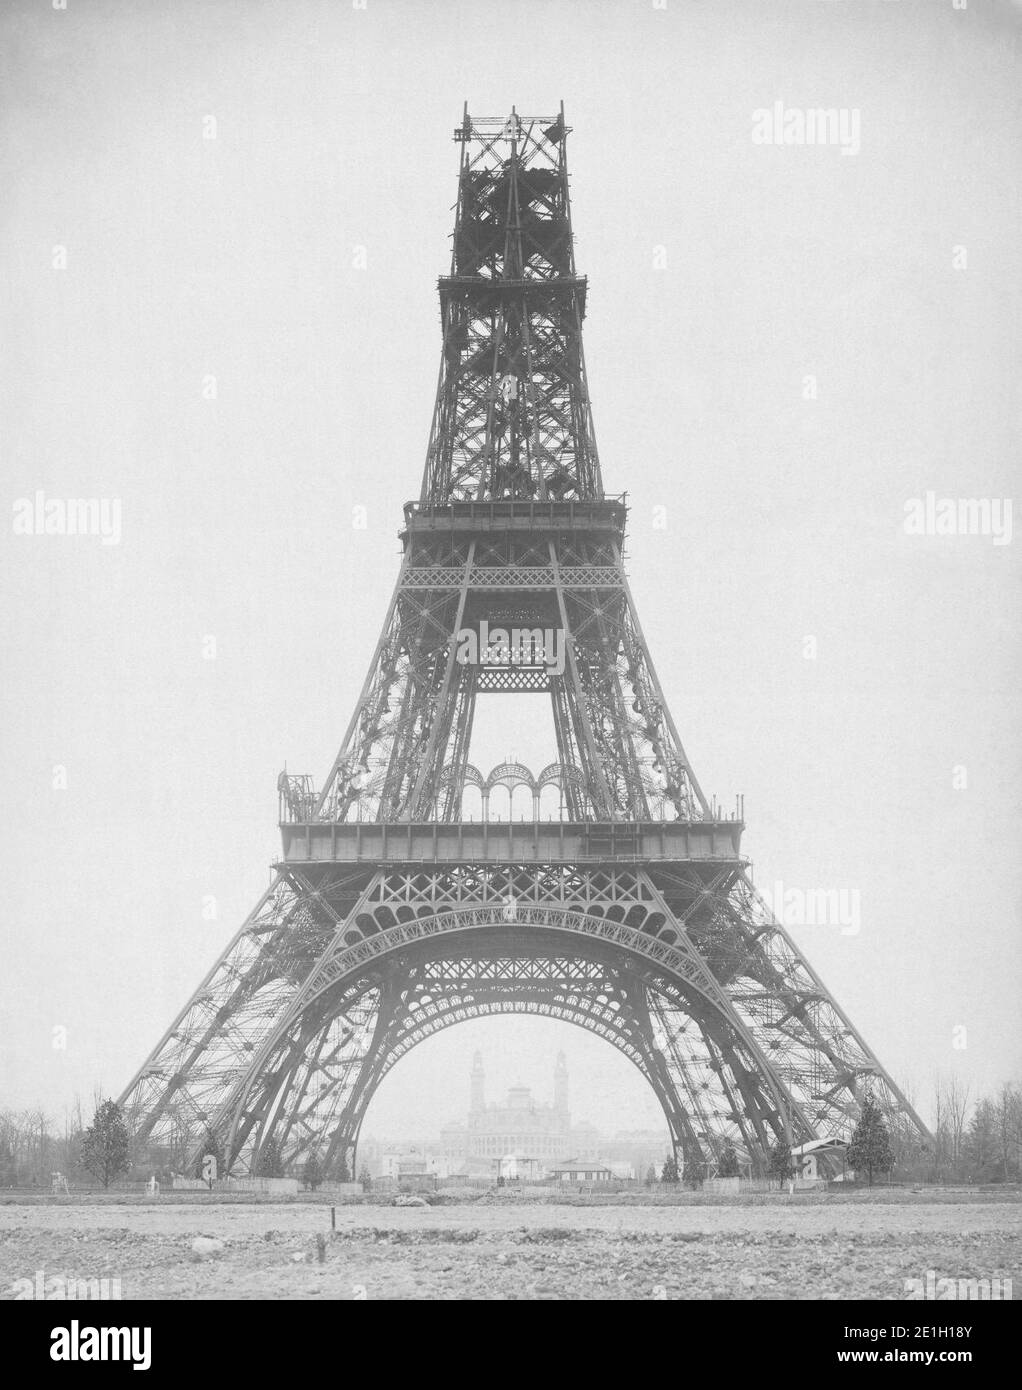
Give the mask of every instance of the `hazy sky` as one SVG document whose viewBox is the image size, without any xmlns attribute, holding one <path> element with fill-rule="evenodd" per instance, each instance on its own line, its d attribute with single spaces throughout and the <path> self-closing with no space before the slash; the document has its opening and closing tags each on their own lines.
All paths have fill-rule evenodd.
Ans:
<svg viewBox="0 0 1022 1390">
<path fill-rule="evenodd" d="M 1019 829 L 1019 548 L 988 535 L 906 535 L 905 503 L 914 497 L 1011 499 L 1017 479 L 1020 161 L 1018 6 L 945 0 L 666 0 L 416 3 L 412 0 L 100 3 L 7 0 L 2 9 L 2 311 L 3 643 L 4 956 L 0 985 L 0 1106 L 40 1104 L 56 1116 L 76 1091 L 120 1092 L 262 891 L 278 848 L 275 779 L 282 765 L 323 778 L 356 699 L 397 571 L 400 506 L 418 491 L 440 353 L 435 278 L 447 269 L 462 101 L 479 115 L 567 112 L 577 264 L 591 278 L 585 345 L 605 486 L 630 493 L 629 568 L 640 615 L 677 723 L 703 786 L 727 802 L 743 791 L 757 884 L 858 891 L 862 929 L 796 928 L 795 937 L 893 1075 L 926 1091 L 938 1070 L 987 1088 L 1022 1071 Z M 529 1020 L 491 1020 L 454 1029 L 414 1051 L 385 1082 L 367 1120 L 371 1132 L 426 1134 L 465 1109 L 471 1050 L 484 1048 L 492 1097 L 519 1080 L 548 1100 L 554 1052 L 568 1051 L 574 1114 L 611 1129 L 655 1120 L 653 1098 L 625 1058 L 577 1029 Z M 42 490 L 48 498 L 118 499 L 120 539 L 14 534 L 14 505 Z M 858 112 L 860 149 L 756 143 L 753 112 L 776 104 Z M 543 757 L 532 704 L 511 719 L 495 705 L 482 712 L 477 763 Z"/>
</svg>

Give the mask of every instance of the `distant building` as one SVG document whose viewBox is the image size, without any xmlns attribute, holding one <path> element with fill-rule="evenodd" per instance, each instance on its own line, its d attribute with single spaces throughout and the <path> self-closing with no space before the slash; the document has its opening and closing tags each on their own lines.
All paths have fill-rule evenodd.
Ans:
<svg viewBox="0 0 1022 1390">
<path fill-rule="evenodd" d="M 672 1147 L 668 1130 L 655 1129 L 618 1132 L 607 1139 L 590 1123 L 572 1123 L 569 1101 L 569 1079 L 565 1053 L 558 1052 L 553 1068 L 553 1102 L 537 1102 L 528 1086 L 511 1087 L 503 1103 L 487 1102 L 483 1055 L 476 1051 L 469 1077 L 469 1102 L 466 1120 L 443 1127 L 439 1141 L 363 1140 L 359 1148 L 359 1164 L 366 1161 L 373 1175 L 397 1179 L 401 1163 L 410 1174 L 417 1162 L 422 1171 L 435 1174 L 439 1179 L 485 1178 L 492 1182 L 499 1176 L 514 1181 L 542 1179 L 570 1159 L 584 1171 L 606 1171 L 616 1178 L 644 1180 L 651 1164 L 658 1175 Z"/>
<path fill-rule="evenodd" d="M 574 1158 L 553 1165 L 551 1173 L 555 1181 L 567 1183 L 602 1183 L 611 1181 L 616 1177 L 610 1167 L 597 1160 L 590 1160 Z"/>
<path fill-rule="evenodd" d="M 662 1130 L 652 1129 L 629 1131 L 619 1131 L 611 1138 L 601 1138 L 597 1147 L 598 1155 L 608 1163 L 617 1174 L 619 1164 L 626 1164 L 631 1168 L 636 1179 L 644 1181 L 651 1166 L 658 1177 L 665 1159 L 674 1152 L 669 1130 L 665 1126 Z M 573 1156 L 591 1156 L 590 1150 L 579 1149 Z"/>
<path fill-rule="evenodd" d="M 369 1135 L 360 1138 L 357 1153 L 357 1168 L 360 1173 L 363 1168 L 367 1169 L 372 1177 L 382 1176 L 382 1156 L 385 1146 L 380 1140 Z"/>
<path fill-rule="evenodd" d="M 400 1180 L 429 1175 L 435 1179 L 446 1179 L 458 1173 L 459 1165 L 449 1163 L 443 1156 L 420 1149 L 402 1149 L 383 1151 L 378 1176 L 383 1178 Z"/>
<path fill-rule="evenodd" d="M 437 1174 L 426 1156 L 419 1154 L 402 1154 L 386 1153 L 384 1157 L 384 1171 L 381 1176 L 386 1181 L 395 1182 L 399 1191 L 416 1192 L 435 1190 L 438 1184 Z"/>
<path fill-rule="evenodd" d="M 644 1172 L 637 1172 L 634 1166 L 630 1163 L 625 1161 L 612 1160 L 606 1163 L 615 1179 L 631 1181 L 644 1176 Z"/>
<path fill-rule="evenodd" d="M 844 1166 L 844 1158 L 848 1145 L 846 1140 L 832 1137 L 813 1140 L 791 1149 L 790 1154 L 796 1175 L 803 1180 L 815 1180 L 826 1176 L 827 1169 L 822 1160 L 829 1159 Z"/>
<path fill-rule="evenodd" d="M 528 1175 L 545 1176 L 556 1162 L 570 1155 L 585 1155 L 595 1158 L 599 1148 L 599 1134 L 592 1125 L 572 1125 L 569 1104 L 569 1079 L 564 1051 L 557 1053 L 553 1076 L 553 1103 L 536 1102 L 528 1086 L 511 1087 L 503 1104 L 485 1101 L 485 1076 L 482 1055 L 476 1051 L 470 1076 L 469 1112 L 465 1123 L 446 1126 L 441 1135 L 441 1153 L 450 1164 L 462 1163 L 471 1175 L 496 1177 L 500 1160 L 529 1159 Z M 526 1168 L 522 1168 L 518 1176 L 526 1176 Z"/>
<path fill-rule="evenodd" d="M 426 1156 L 420 1152 L 414 1151 L 393 1151 L 382 1153 L 381 1176 L 389 1178 L 396 1178 L 404 1174 L 427 1173 L 428 1169 Z"/>
<path fill-rule="evenodd" d="M 544 1175 L 538 1160 L 529 1156 L 517 1154 L 510 1154 L 496 1160 L 496 1174 L 498 1181 L 502 1179 L 506 1182 L 529 1181 L 535 1181 Z"/>
</svg>

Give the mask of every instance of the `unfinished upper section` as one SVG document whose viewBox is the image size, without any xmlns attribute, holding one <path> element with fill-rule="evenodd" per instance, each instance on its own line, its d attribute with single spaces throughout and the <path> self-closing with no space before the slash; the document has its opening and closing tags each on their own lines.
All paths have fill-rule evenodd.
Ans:
<svg viewBox="0 0 1022 1390">
<path fill-rule="evenodd" d="M 585 310 L 586 280 L 575 273 L 566 158 L 567 128 L 562 108 L 555 117 L 470 117 L 467 111 L 455 135 L 461 157 L 451 273 L 439 281 L 443 345 L 441 369 L 420 502 L 426 508 L 457 502 L 509 499 L 594 500 L 603 496 L 585 373 L 581 328 Z"/>
</svg>

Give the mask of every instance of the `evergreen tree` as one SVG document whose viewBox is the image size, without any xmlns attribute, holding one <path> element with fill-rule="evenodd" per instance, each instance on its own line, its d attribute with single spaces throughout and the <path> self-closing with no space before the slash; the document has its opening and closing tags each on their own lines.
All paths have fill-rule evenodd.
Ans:
<svg viewBox="0 0 1022 1390">
<path fill-rule="evenodd" d="M 321 1164 L 318 1156 L 315 1152 L 311 1152 L 305 1162 L 303 1172 L 305 1186 L 314 1192 L 323 1181 L 323 1173 Z"/>
<path fill-rule="evenodd" d="M 362 1186 L 364 1191 L 367 1192 L 371 1190 L 372 1180 L 367 1164 L 363 1163 L 359 1173 L 358 1179 Z"/>
<path fill-rule="evenodd" d="M 889 1133 L 878 1106 L 868 1091 L 864 1097 L 859 1121 L 855 1129 L 846 1154 L 846 1164 L 857 1173 L 865 1171 L 868 1177 L 868 1185 L 872 1186 L 874 1174 L 888 1173 L 893 1164 Z"/>
<path fill-rule="evenodd" d="M 284 1166 L 278 1143 L 272 1134 L 261 1144 L 256 1163 L 256 1176 L 268 1178 L 284 1177 Z"/>
<path fill-rule="evenodd" d="M 998 1108 L 990 1099 L 984 1098 L 976 1106 L 965 1136 L 965 1153 L 968 1181 L 987 1182 L 996 1180 L 1000 1175 L 998 1167 L 999 1147 Z"/>
<path fill-rule="evenodd" d="M 648 1185 L 653 1185 L 657 1180 L 655 1165 L 651 1162 L 646 1170 L 645 1180 Z"/>
<path fill-rule="evenodd" d="M 728 1139 L 722 1150 L 718 1166 L 718 1175 L 722 1178 L 738 1177 L 740 1172 L 738 1158 L 733 1143 Z"/>
<path fill-rule="evenodd" d="M 770 1173 L 779 1179 L 779 1185 L 783 1187 L 785 1181 L 793 1175 L 793 1166 L 790 1147 L 784 1139 L 777 1141 L 770 1152 Z"/>
<path fill-rule="evenodd" d="M 669 1156 L 665 1160 L 662 1168 L 660 1181 L 665 1184 L 677 1184 L 679 1180 L 678 1168 L 676 1160 L 673 1156 Z"/>
<path fill-rule="evenodd" d="M 347 1161 L 343 1156 L 335 1163 L 336 1179 L 339 1182 L 346 1183 L 351 1181 L 351 1176 L 349 1166 Z"/>
<path fill-rule="evenodd" d="M 93 1122 L 84 1132 L 81 1143 L 81 1161 L 84 1167 L 102 1182 L 103 1188 L 108 1188 L 110 1182 L 128 1171 L 130 1165 L 129 1152 L 129 1136 L 119 1108 L 111 1099 L 100 1104 L 96 1110 Z"/>
</svg>

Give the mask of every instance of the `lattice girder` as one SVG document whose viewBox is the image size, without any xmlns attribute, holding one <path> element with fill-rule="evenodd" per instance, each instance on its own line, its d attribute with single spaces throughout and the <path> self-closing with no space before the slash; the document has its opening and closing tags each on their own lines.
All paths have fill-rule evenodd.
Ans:
<svg viewBox="0 0 1022 1390">
<path fill-rule="evenodd" d="M 444 819 L 461 818 L 460 787 L 451 788 L 451 769 L 463 778 L 476 699 L 495 691 L 539 692 L 549 696 L 560 760 L 578 768 L 581 781 L 572 794 L 571 814 L 588 819 L 687 818 L 708 809 L 676 730 L 643 640 L 624 570 L 619 541 L 605 532 L 579 530 L 566 538 L 486 530 L 482 516 L 477 533 L 410 536 L 387 622 L 363 688 L 359 715 L 352 720 L 316 807 L 319 818 L 394 821 L 432 817 L 442 796 Z M 545 663 L 521 669 L 510 658 L 505 665 L 461 660 L 461 634 L 517 630 L 551 633 L 560 650 L 562 670 Z M 507 612 L 528 615 L 512 621 Z"/>
<path fill-rule="evenodd" d="M 582 352 L 581 325 L 585 310 L 585 282 L 574 270 L 566 155 L 567 128 L 562 119 L 536 121 L 513 118 L 496 129 L 467 115 L 458 133 L 461 161 L 451 272 L 439 282 L 443 339 L 440 377 L 422 488 L 423 502 L 501 497 L 600 497 L 602 488 Z"/>
</svg>

